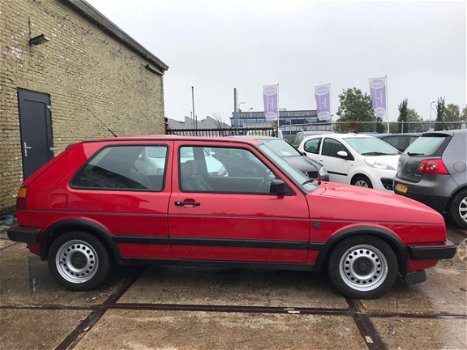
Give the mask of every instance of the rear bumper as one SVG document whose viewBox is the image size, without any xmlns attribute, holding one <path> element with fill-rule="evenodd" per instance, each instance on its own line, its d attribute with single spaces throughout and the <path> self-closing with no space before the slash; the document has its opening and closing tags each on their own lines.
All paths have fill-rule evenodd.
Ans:
<svg viewBox="0 0 467 350">
<path fill-rule="evenodd" d="M 10 240 L 18 242 L 22 242 L 30 244 L 34 244 L 37 242 L 37 238 L 39 235 L 41 231 L 40 229 L 32 227 L 20 226 L 13 226 L 7 230 L 7 234 Z"/>
<path fill-rule="evenodd" d="M 453 242 L 448 240 L 442 244 L 428 244 L 412 245 L 408 245 L 408 249 L 409 253 L 411 259 L 416 260 L 429 260 L 450 259 L 455 255 L 457 247 Z"/>
</svg>

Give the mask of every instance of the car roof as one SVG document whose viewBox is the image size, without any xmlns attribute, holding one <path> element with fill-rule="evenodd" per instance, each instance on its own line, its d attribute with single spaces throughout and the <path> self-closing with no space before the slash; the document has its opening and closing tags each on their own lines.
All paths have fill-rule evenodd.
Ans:
<svg viewBox="0 0 467 350">
<path fill-rule="evenodd" d="M 453 130 L 449 130 L 435 131 L 431 131 L 423 133 L 422 136 L 437 135 L 445 135 L 452 136 L 456 135 L 467 134 L 467 129 L 457 129 Z"/>
<path fill-rule="evenodd" d="M 388 136 L 419 136 L 422 134 L 420 133 L 382 133 L 378 134 L 370 135 L 379 138 L 385 137 Z"/>
<path fill-rule="evenodd" d="M 343 139 L 348 137 L 365 138 L 373 138 L 373 136 L 371 135 L 365 134 L 345 133 L 329 133 L 327 134 L 311 135 L 305 138 L 308 139 L 320 137 L 333 137 L 337 139 Z"/>
<path fill-rule="evenodd" d="M 251 138 L 244 136 L 215 137 L 197 136 L 164 135 L 163 135 L 149 135 L 145 136 L 123 136 L 108 138 L 100 138 L 90 139 L 82 141 L 84 143 L 100 142 L 113 143 L 120 142 L 143 141 L 189 141 L 222 142 L 247 143 L 256 146 L 262 143 L 259 139 Z"/>
</svg>

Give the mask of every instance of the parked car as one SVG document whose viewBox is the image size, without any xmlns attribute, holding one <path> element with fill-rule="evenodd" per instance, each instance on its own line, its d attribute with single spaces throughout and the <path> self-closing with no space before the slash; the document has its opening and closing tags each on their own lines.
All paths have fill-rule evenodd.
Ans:
<svg viewBox="0 0 467 350">
<path fill-rule="evenodd" d="M 319 135 L 333 133 L 332 131 L 300 131 L 296 133 L 293 141 L 292 144 L 295 148 L 298 148 L 300 144 L 305 137 L 315 135 Z"/>
<path fill-rule="evenodd" d="M 400 158 L 395 182 L 395 192 L 419 201 L 433 208 L 441 213 L 446 213 L 455 224 L 463 228 L 467 228 L 467 130 L 460 130 L 429 132 L 425 133 L 407 148 Z"/>
<path fill-rule="evenodd" d="M 18 192 L 16 212 L 18 224 L 8 230 L 9 239 L 26 243 L 30 251 L 48 262 L 49 270 L 59 283 L 72 290 L 89 290 L 104 282 L 112 264 L 147 263 L 164 263 L 293 269 L 313 271 L 326 270 L 337 289 L 351 298 L 371 298 L 380 296 L 389 290 L 399 275 L 411 283 L 423 281 L 426 276 L 423 270 L 435 265 L 439 259 L 452 258 L 457 247 L 446 238 L 446 229 L 441 215 L 423 204 L 401 196 L 333 183 L 313 181 L 296 169 L 261 141 L 249 139 L 162 136 L 158 137 L 125 137 L 91 140 L 74 144 L 42 167 L 23 182 Z M 163 173 L 150 172 L 151 166 L 135 168 L 135 163 L 145 151 L 166 154 Z M 211 156 L 224 164 L 226 175 L 208 171 L 206 159 Z M 245 159 L 243 172 L 235 174 L 229 161 Z M 182 159 L 181 154 L 193 153 L 193 159 Z"/>
<path fill-rule="evenodd" d="M 325 135 L 316 135 L 306 137 L 299 146 L 299 151 L 305 152 L 308 157 L 320 161 L 327 170 L 331 181 L 377 189 L 393 191 L 393 181 L 396 171 L 399 154 L 398 150 L 386 143 L 369 135 L 358 134 L 327 134 Z"/>
<path fill-rule="evenodd" d="M 399 150 L 400 152 L 404 152 L 407 147 L 418 138 L 421 134 L 419 133 L 389 133 L 385 134 L 374 134 L 373 136 L 382 140 L 388 143 Z"/>
<path fill-rule="evenodd" d="M 321 163 L 308 157 L 304 154 L 301 153 L 287 142 L 285 140 L 272 137 L 262 136 L 251 136 L 251 138 L 261 141 L 268 147 L 286 160 L 297 169 L 305 173 L 309 178 L 322 180 L 323 181 L 329 181 L 329 175 Z"/>
</svg>

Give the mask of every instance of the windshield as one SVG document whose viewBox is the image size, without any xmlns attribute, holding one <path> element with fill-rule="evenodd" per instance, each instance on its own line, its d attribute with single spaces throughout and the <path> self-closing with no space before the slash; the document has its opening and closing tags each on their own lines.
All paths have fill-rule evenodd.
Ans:
<svg viewBox="0 0 467 350">
<path fill-rule="evenodd" d="M 258 147 L 262 152 L 264 154 L 272 161 L 276 164 L 292 179 L 298 184 L 300 184 L 302 188 L 308 192 L 314 191 L 318 187 L 314 182 L 310 182 L 310 178 L 300 171 L 291 166 L 287 161 L 270 148 L 264 144 L 263 144 Z"/>
<path fill-rule="evenodd" d="M 367 156 L 390 155 L 398 155 L 399 151 L 395 148 L 387 143 L 379 139 L 372 137 L 349 137 L 344 139 L 355 151 L 362 155 Z"/>
<path fill-rule="evenodd" d="M 285 141 L 283 140 L 276 139 L 273 139 L 269 140 L 263 140 L 264 144 L 279 155 L 283 157 L 292 156 L 299 156 L 301 155 L 295 148 Z"/>
</svg>

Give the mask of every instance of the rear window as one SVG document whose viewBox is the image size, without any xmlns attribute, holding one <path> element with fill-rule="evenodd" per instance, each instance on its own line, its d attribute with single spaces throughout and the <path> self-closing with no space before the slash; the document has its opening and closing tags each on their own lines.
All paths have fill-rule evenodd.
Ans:
<svg viewBox="0 0 467 350">
<path fill-rule="evenodd" d="M 449 136 L 445 135 L 434 136 L 433 134 L 429 136 L 423 136 L 418 138 L 405 150 L 404 154 L 411 156 L 426 156 L 441 155 L 443 146 L 447 140 Z"/>
</svg>

